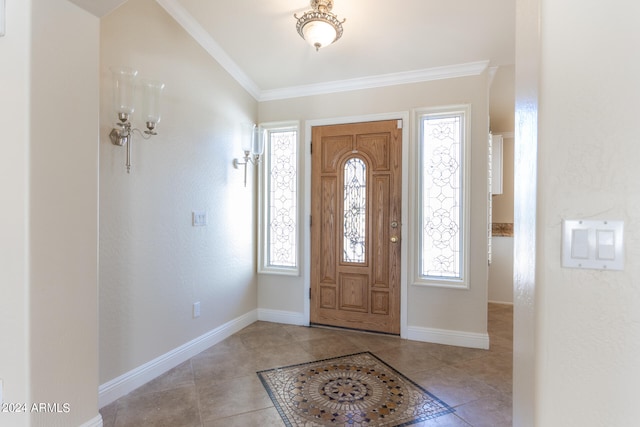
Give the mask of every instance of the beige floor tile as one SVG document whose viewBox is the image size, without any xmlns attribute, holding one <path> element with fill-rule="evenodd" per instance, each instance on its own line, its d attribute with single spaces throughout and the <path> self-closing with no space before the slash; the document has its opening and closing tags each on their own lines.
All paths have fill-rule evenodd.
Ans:
<svg viewBox="0 0 640 427">
<path fill-rule="evenodd" d="M 200 409 L 203 421 L 208 421 L 268 408 L 273 407 L 272 402 L 255 372 L 253 375 L 235 378 L 230 380 L 222 381 L 215 381 L 197 386 Z"/>
<path fill-rule="evenodd" d="M 472 378 L 479 380 L 505 394 L 512 394 L 512 373 L 513 361 L 511 353 L 493 353 L 483 358 L 470 360 L 456 365 L 457 368 L 463 370 Z"/>
<path fill-rule="evenodd" d="M 275 348 L 271 351 L 256 351 L 254 356 L 255 364 L 254 372 L 273 368 L 305 363 L 316 360 L 318 359 L 299 346 L 292 344 Z"/>
<path fill-rule="evenodd" d="M 489 331 L 491 342 L 491 350 L 472 349 L 403 340 L 397 337 L 326 328 L 283 325 L 266 322 L 256 322 L 101 410 L 104 427 L 134 426 L 138 427 L 157 426 L 188 427 L 283 426 L 283 422 L 256 374 L 257 371 L 367 351 L 371 352 L 454 408 L 454 413 L 416 424 L 415 426 L 494 427 L 511 426 L 512 350 L 512 326 L 513 306 L 489 303 Z"/>
<path fill-rule="evenodd" d="M 255 372 L 256 368 L 255 351 L 250 350 L 246 350 L 242 352 L 236 352 L 208 354 L 201 354 L 191 359 L 195 382 L 198 384 L 205 382 L 228 380 L 233 378 L 246 376 Z"/>
<path fill-rule="evenodd" d="M 332 329 L 320 327 L 305 327 L 290 325 L 281 325 L 282 329 L 292 337 L 297 342 L 299 342 L 317 339 L 331 338 L 341 337 L 341 331 L 337 331 Z"/>
<path fill-rule="evenodd" d="M 241 414 L 221 419 L 212 420 L 204 422 L 203 427 L 250 427 L 254 426 L 258 427 L 281 427 L 286 425 L 275 408 L 267 408 L 269 409 L 260 410 Z"/>
<path fill-rule="evenodd" d="M 489 398 L 477 400 L 466 404 L 456 408 L 456 415 L 465 420 L 474 427 L 512 427 L 512 403 L 510 398 L 506 397 L 500 398 Z"/>
<path fill-rule="evenodd" d="M 448 414 L 437 418 L 420 422 L 415 424 L 412 424 L 411 427 L 470 427 L 471 425 L 466 422 L 455 414 Z"/>
<path fill-rule="evenodd" d="M 362 352 L 361 348 L 346 338 L 337 336 L 336 337 L 332 337 L 313 339 L 305 341 L 301 341 L 296 344 L 313 356 L 314 360 L 318 360 Z"/>
<path fill-rule="evenodd" d="M 115 423 L 116 416 L 117 410 L 117 402 L 114 402 L 100 409 L 100 413 L 102 417 L 103 427 L 114 427 Z"/>
<path fill-rule="evenodd" d="M 360 351 L 369 351 L 373 353 L 394 349 L 402 345 L 404 340 L 403 340 L 396 336 L 390 336 L 366 333 L 352 333 L 348 337 L 348 339 L 360 348 Z"/>
<path fill-rule="evenodd" d="M 373 353 L 389 365 L 398 371 L 409 377 L 416 372 L 431 370 L 436 370 L 446 365 L 443 362 L 424 352 L 418 351 L 413 347 L 409 346 L 398 346 L 398 347 Z"/>
<path fill-rule="evenodd" d="M 195 385 L 193 372 L 190 359 L 135 390 L 129 394 L 132 396 L 168 390 L 182 387 Z"/>
<path fill-rule="evenodd" d="M 454 407 L 490 396 L 499 398 L 500 394 L 496 389 L 488 385 L 483 381 L 470 377 L 469 373 L 463 370 L 450 366 L 445 366 L 438 369 L 415 373 L 411 375 L 411 379 L 424 388 L 435 395 L 450 406 Z"/>
<path fill-rule="evenodd" d="M 284 345 L 291 345 L 294 341 L 292 337 L 286 332 L 275 329 L 265 329 L 243 334 L 241 338 L 243 343 L 250 349 L 259 349 L 263 351 L 267 349 L 271 349 L 275 347 L 280 347 Z"/>
<path fill-rule="evenodd" d="M 201 427 L 201 421 L 195 386 L 187 386 L 164 391 L 124 397 L 118 400 L 114 427 L 138 427 L 142 426 L 167 427 L 183 426 L 188 427 Z"/>
</svg>

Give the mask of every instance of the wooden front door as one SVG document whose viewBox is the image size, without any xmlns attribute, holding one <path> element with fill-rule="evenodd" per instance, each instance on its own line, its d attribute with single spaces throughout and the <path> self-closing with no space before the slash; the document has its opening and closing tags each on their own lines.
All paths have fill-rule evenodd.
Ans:
<svg viewBox="0 0 640 427">
<path fill-rule="evenodd" d="M 402 137 L 401 120 L 312 127 L 311 275 L 311 323 L 395 334 L 400 334 L 400 297 L 401 167 Z"/>
</svg>

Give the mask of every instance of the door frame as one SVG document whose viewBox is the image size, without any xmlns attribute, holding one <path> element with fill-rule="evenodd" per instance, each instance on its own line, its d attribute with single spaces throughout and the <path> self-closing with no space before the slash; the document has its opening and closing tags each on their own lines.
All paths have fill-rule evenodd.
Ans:
<svg viewBox="0 0 640 427">
<path fill-rule="evenodd" d="M 304 179 L 303 186 L 304 190 L 303 227 L 303 238 L 304 244 L 303 253 L 304 309 L 304 322 L 305 326 L 310 326 L 310 301 L 309 297 L 311 286 L 311 233 L 309 221 L 311 214 L 311 154 L 310 149 L 312 133 L 312 127 L 387 120 L 403 120 L 402 135 L 402 171 L 401 236 L 408 236 L 409 215 L 409 180 L 411 165 L 409 161 L 409 149 L 412 143 L 410 139 L 411 132 L 410 111 L 396 112 L 306 120 L 304 124 L 304 144 L 303 148 L 304 162 Z M 408 320 L 407 306 L 408 280 L 408 239 L 404 237 L 401 241 L 400 310 L 400 338 L 407 338 Z"/>
</svg>

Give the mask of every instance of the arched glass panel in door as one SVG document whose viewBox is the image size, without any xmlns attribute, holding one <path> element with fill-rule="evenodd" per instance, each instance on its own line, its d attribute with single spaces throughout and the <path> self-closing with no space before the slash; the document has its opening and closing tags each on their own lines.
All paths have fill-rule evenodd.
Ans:
<svg viewBox="0 0 640 427">
<path fill-rule="evenodd" d="M 343 262 L 354 263 L 365 263 L 366 261 L 366 210 L 367 206 L 366 193 L 366 165 L 362 159 L 354 157 L 350 159 L 345 163 L 344 170 L 344 226 L 343 249 Z"/>
</svg>

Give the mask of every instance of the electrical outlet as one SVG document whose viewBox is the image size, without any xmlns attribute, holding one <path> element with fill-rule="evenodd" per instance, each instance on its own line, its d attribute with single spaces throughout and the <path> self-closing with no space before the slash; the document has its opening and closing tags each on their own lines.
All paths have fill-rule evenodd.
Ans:
<svg viewBox="0 0 640 427">
<path fill-rule="evenodd" d="M 193 303 L 193 318 L 197 318 L 200 317 L 200 303 L 199 301 Z"/>
</svg>

